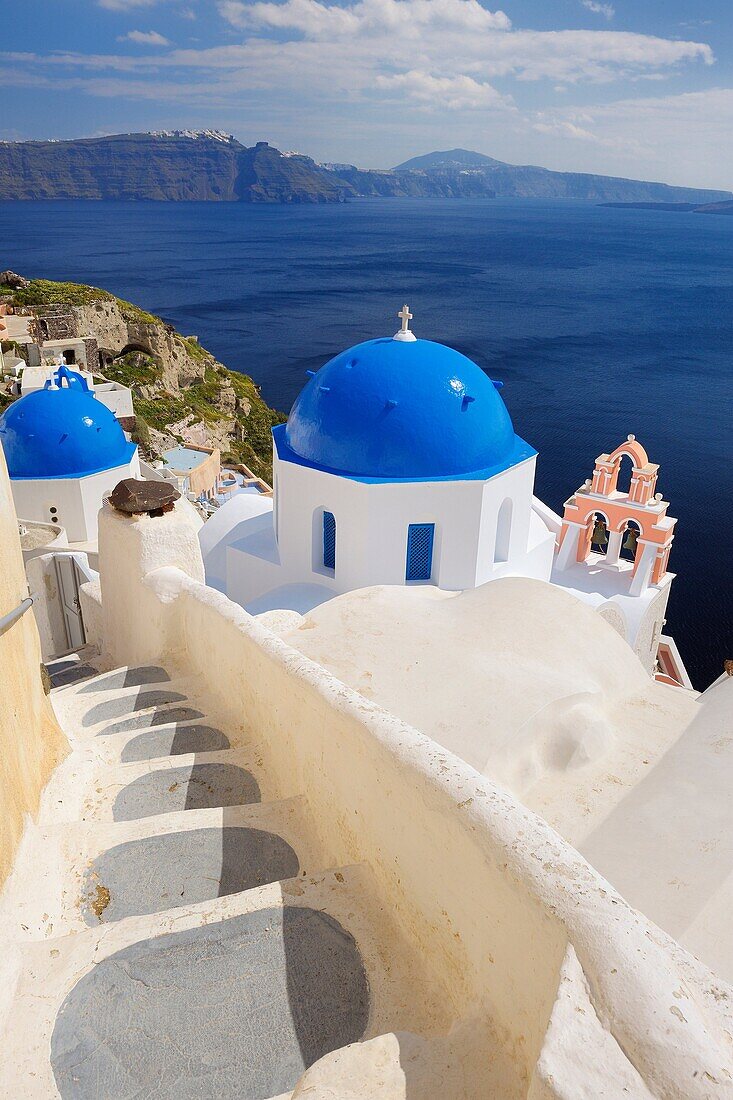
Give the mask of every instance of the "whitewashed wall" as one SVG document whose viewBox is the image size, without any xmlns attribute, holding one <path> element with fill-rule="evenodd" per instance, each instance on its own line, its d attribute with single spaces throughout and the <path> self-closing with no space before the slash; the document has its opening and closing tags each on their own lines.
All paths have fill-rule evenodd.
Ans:
<svg viewBox="0 0 733 1100">
<path fill-rule="evenodd" d="M 97 537 L 97 516 L 103 500 L 122 479 L 140 477 L 138 456 L 136 451 L 132 461 L 125 465 L 81 478 L 59 478 L 51 479 L 11 480 L 11 486 L 17 514 L 29 520 L 45 523 L 52 522 L 51 508 L 55 506 L 58 524 L 65 529 L 70 543 L 95 541 Z"/>
<path fill-rule="evenodd" d="M 180 501 L 173 513 L 156 519 L 130 520 L 105 509 L 99 519 L 104 642 L 109 664 L 167 663 L 209 687 L 211 710 L 236 739 L 254 737 L 281 796 L 306 792 L 313 825 L 325 850 L 341 863 L 366 861 L 375 877 L 378 903 L 392 913 L 443 983 L 455 1018 L 481 1036 L 488 1020 L 513 1060 L 532 1100 L 624 1095 L 638 1099 L 705 1100 L 732 1095 L 731 991 L 631 908 L 546 824 L 452 754 L 343 685 L 321 667 L 297 653 L 221 594 L 203 585 L 196 529 Z"/>
</svg>

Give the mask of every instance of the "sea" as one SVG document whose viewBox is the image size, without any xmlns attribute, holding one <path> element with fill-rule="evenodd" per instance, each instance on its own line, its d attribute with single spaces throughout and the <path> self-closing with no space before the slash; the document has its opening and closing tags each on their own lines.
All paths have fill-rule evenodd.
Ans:
<svg viewBox="0 0 733 1100">
<path fill-rule="evenodd" d="M 660 468 L 658 485 L 678 523 L 669 567 L 676 573 L 667 619 L 696 687 L 703 689 L 722 672 L 723 659 L 733 657 L 733 484 L 733 217 L 607 207 L 581 202 L 517 200 L 386 200 L 320 206 L 187 203 L 0 202 L 1 266 L 34 277 L 85 282 L 103 287 L 165 318 L 186 335 L 193 334 L 227 366 L 253 376 L 268 403 L 287 412 L 311 370 L 345 347 L 396 331 L 400 306 L 409 303 L 415 334 L 457 347 L 498 380 L 517 432 L 539 450 L 536 493 L 556 510 L 592 471 L 595 458 L 634 433 Z"/>
</svg>

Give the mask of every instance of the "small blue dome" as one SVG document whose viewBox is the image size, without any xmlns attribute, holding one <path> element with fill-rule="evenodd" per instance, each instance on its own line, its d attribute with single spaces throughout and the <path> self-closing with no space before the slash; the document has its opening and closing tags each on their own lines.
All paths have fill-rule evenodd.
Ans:
<svg viewBox="0 0 733 1100">
<path fill-rule="evenodd" d="M 449 347 L 427 340 L 404 341 L 387 337 L 364 342 L 334 357 L 309 381 L 296 400 L 285 428 L 285 442 L 295 455 L 318 467 L 357 477 L 380 479 L 450 478 L 480 470 L 512 465 L 516 439 L 510 416 L 494 384 L 474 362 Z"/>
<path fill-rule="evenodd" d="M 75 478 L 128 464 L 135 451 L 135 445 L 127 440 L 120 424 L 112 412 L 95 398 L 81 375 L 62 367 L 56 375 L 60 387 L 34 391 L 11 404 L 0 417 L 0 438 L 11 479 L 19 480 L 34 479 Z"/>
</svg>

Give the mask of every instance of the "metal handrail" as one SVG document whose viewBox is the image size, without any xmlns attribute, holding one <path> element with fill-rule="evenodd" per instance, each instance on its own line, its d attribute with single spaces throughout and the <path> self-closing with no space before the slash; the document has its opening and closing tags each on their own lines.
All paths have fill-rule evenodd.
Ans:
<svg viewBox="0 0 733 1100">
<path fill-rule="evenodd" d="M 0 618 L 0 636 L 11 626 L 22 617 L 23 614 L 32 606 L 36 599 L 36 594 L 30 594 L 15 608 L 4 616 Z"/>
</svg>

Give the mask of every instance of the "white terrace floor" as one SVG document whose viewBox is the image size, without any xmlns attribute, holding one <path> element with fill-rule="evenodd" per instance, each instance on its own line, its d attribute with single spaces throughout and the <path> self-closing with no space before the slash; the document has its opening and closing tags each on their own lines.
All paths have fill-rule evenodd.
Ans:
<svg viewBox="0 0 733 1100">
<path fill-rule="evenodd" d="M 365 866 L 335 867 L 311 839 L 308 801 L 299 790 L 274 802 L 256 742 L 233 743 L 191 691 L 160 667 L 124 669 L 98 674 L 95 668 L 72 660 L 55 664 L 53 701 L 73 747 L 47 788 L 37 826 L 28 833 L 0 907 L 0 921 L 11 946 L 0 966 L 0 1019 L 5 1014 L 0 1096 L 39 1100 L 57 1096 L 79 1100 L 150 1098 L 263 1100 L 291 1095 L 306 1068 L 349 1042 L 409 1030 L 415 1043 L 434 1048 L 437 1059 L 416 1058 L 427 1078 L 408 1092 L 413 1097 L 476 1095 L 464 1082 L 476 1074 L 468 1052 L 445 1058 L 445 1041 L 425 1043 L 425 1038 L 450 1032 L 443 994 L 378 902 Z M 499 1046 L 494 1059 L 485 1056 L 492 1039 L 484 1034 L 479 1052 L 487 1095 L 511 1098 L 521 1093 Z"/>
</svg>

